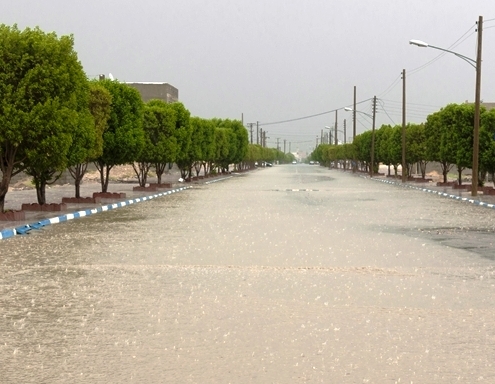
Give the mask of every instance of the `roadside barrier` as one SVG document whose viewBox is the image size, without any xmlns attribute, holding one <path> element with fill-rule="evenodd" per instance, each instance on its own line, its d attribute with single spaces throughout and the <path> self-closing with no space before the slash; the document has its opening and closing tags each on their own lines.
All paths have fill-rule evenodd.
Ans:
<svg viewBox="0 0 495 384">
<path fill-rule="evenodd" d="M 48 225 L 65 222 L 74 219 L 88 216 L 94 214 L 108 211 L 141 202 L 183 191 L 184 190 L 193 188 L 190 186 L 187 186 L 178 188 L 148 196 L 146 196 L 128 200 L 101 206 L 96 208 L 83 210 L 51 218 L 41 220 L 35 223 L 23 225 L 12 229 L 5 229 L 0 231 L 0 240 L 10 238 L 19 235 L 27 234 L 32 230 L 40 229 Z"/>
<path fill-rule="evenodd" d="M 374 178 L 371 180 L 378 181 L 384 183 L 421 191 L 423 192 L 430 193 L 443 197 L 452 199 L 473 204 L 475 205 L 493 209 L 495 208 L 495 204 L 487 203 L 480 200 L 472 199 L 474 198 L 463 197 L 456 195 L 450 194 L 445 192 L 433 190 L 426 188 L 418 187 L 413 185 L 407 184 L 398 183 L 393 181 Z"/>
</svg>

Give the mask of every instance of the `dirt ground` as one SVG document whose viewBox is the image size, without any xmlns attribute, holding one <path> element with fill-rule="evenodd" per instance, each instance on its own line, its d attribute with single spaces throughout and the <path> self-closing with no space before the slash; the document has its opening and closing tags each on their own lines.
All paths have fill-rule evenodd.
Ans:
<svg viewBox="0 0 495 384">
<path fill-rule="evenodd" d="M 137 178 L 132 165 L 114 166 L 110 172 L 110 182 L 125 182 L 129 183 L 133 182 L 138 183 Z M 23 175 L 15 178 L 11 183 L 9 187 L 9 191 L 16 191 L 21 190 L 34 189 L 34 185 L 32 182 L 32 177 L 27 175 Z M 86 172 L 83 179 L 83 183 L 100 183 L 100 173 L 93 167 Z M 73 180 L 69 172 L 66 172 L 56 184 L 60 185 L 73 184 Z M 148 177 L 152 182 L 155 177 L 156 179 L 156 174 L 152 171 L 150 171 Z M 175 175 L 176 171 L 172 169 L 167 175 L 173 174 Z"/>
</svg>

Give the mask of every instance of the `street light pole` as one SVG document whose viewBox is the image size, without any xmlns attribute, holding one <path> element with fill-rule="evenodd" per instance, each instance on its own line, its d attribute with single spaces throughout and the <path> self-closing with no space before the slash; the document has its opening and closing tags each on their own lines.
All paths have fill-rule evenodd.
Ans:
<svg viewBox="0 0 495 384">
<path fill-rule="evenodd" d="M 483 17 L 479 15 L 478 26 L 478 40 L 476 64 L 476 76 L 475 99 L 475 110 L 473 140 L 473 155 L 472 178 L 472 196 L 477 196 L 478 184 L 478 170 L 479 148 L 479 135 L 480 113 L 480 103 L 481 81 L 482 36 L 483 22 Z"/>
<path fill-rule="evenodd" d="M 356 135 L 356 86 L 354 86 L 354 92 L 353 109 L 353 142 L 354 142 Z"/>
<path fill-rule="evenodd" d="M 402 120 L 402 166 L 401 164 L 402 170 L 402 183 L 405 183 L 408 175 L 406 161 L 406 71 L 404 68 L 402 73 L 403 85 L 403 97 Z"/>
<path fill-rule="evenodd" d="M 372 132 L 371 153 L 371 158 L 370 175 L 371 179 L 373 177 L 374 167 L 374 156 L 375 136 L 375 128 L 376 108 L 376 96 L 374 96 L 373 101 L 373 105 L 372 126 Z"/>
<path fill-rule="evenodd" d="M 356 123 L 357 125 L 356 116 L 356 86 L 354 86 L 353 103 L 353 143 L 354 143 L 356 136 Z M 357 166 L 357 161 L 354 157 L 352 167 L 353 172 L 356 172 Z"/>
<path fill-rule="evenodd" d="M 475 90 L 475 109 L 474 116 L 473 139 L 473 153 L 472 176 L 472 183 L 471 194 L 473 197 L 477 196 L 478 183 L 479 138 L 480 110 L 481 76 L 482 41 L 483 21 L 483 17 L 479 15 L 479 19 L 477 25 L 477 55 L 475 60 L 459 53 L 442 48 L 430 45 L 422 41 L 416 40 L 410 40 L 410 44 L 416 45 L 420 47 L 429 47 L 453 54 L 465 61 L 475 68 L 476 73 Z"/>
</svg>

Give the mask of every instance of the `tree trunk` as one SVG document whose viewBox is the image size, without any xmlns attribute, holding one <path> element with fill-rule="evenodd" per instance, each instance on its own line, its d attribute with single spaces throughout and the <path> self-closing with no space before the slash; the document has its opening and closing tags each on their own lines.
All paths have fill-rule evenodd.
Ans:
<svg viewBox="0 0 495 384">
<path fill-rule="evenodd" d="M 47 183 L 45 179 L 39 180 L 35 177 L 34 180 L 35 180 L 35 184 L 38 204 L 42 205 L 46 204 L 46 187 Z"/>
<path fill-rule="evenodd" d="M 80 197 L 80 186 L 82 182 L 82 180 L 87 170 L 88 163 L 84 163 L 80 163 L 73 167 L 69 167 L 69 171 L 71 175 L 74 179 L 75 191 L 75 197 L 78 198 Z"/>
<path fill-rule="evenodd" d="M 420 167 L 422 178 L 425 179 L 426 175 L 426 170 L 427 162 L 425 161 L 421 161 L 420 163 Z"/>
<path fill-rule="evenodd" d="M 0 183 L 0 213 L 4 212 L 5 201 L 6 195 L 7 195 L 10 182 L 12 173 L 12 169 L 7 168 L 7 169 L 2 175 L 2 179 Z"/>
<path fill-rule="evenodd" d="M 141 187 L 145 187 L 147 182 L 147 177 L 151 164 L 146 162 L 138 162 L 136 167 L 136 163 L 132 164 L 134 170 L 137 176 L 139 185 Z"/>
<path fill-rule="evenodd" d="M 458 167 L 458 184 L 461 185 L 462 185 L 462 168 Z"/>
<path fill-rule="evenodd" d="M 441 163 L 442 170 L 443 180 L 444 183 L 448 183 L 447 182 L 448 166 L 447 163 Z"/>
<path fill-rule="evenodd" d="M 407 164 L 407 172 L 406 177 L 412 176 L 413 172 L 414 164 Z"/>
<path fill-rule="evenodd" d="M 201 173 L 202 163 L 200 162 L 195 162 L 194 166 L 196 173 L 196 177 L 199 177 L 200 171 Z"/>
<path fill-rule="evenodd" d="M 113 168 L 113 165 L 105 165 L 104 163 L 100 162 L 94 162 L 95 165 L 100 174 L 100 176 L 101 192 L 106 193 L 108 189 L 109 177 L 110 170 Z"/>
<path fill-rule="evenodd" d="M 157 183 L 160 184 L 161 184 L 162 178 L 162 176 L 165 171 L 167 164 L 168 163 L 156 163 L 155 165 L 155 169 L 157 177 Z"/>
</svg>

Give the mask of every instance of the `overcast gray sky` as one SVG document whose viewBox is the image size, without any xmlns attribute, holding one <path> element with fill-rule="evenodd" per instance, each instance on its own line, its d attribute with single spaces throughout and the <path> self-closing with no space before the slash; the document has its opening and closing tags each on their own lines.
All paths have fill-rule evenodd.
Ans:
<svg viewBox="0 0 495 384">
<path fill-rule="evenodd" d="M 20 28 L 39 26 L 43 31 L 54 31 L 59 35 L 74 34 L 75 48 L 89 78 L 110 73 L 119 81 L 168 82 L 179 89 L 179 97 L 193 116 L 240 119 L 243 113 L 245 124 L 258 121 L 267 132 L 269 146 L 275 146 L 276 138 L 292 143 L 291 149 L 311 150 L 324 126 L 333 126 L 338 108 L 338 128 L 343 128 L 343 120 L 347 119 L 347 137 L 352 135 L 352 114 L 342 110 L 353 103 L 353 86 L 357 87 L 358 110 L 371 113 L 371 98 L 375 95 L 380 99 L 376 124 L 401 124 L 402 83 L 401 70 L 406 69 L 408 122 L 423 122 L 428 114 L 448 104 L 474 100 L 475 70 L 465 62 L 449 53 L 432 62 L 442 52 L 408 45 L 409 39 L 419 39 L 440 47 L 450 49 L 476 59 L 476 23 L 480 15 L 484 17 L 482 81 L 481 97 L 485 101 L 495 101 L 495 1 L 491 0 L 374 0 L 298 0 L 71 0 L 16 0 L 2 2 L 0 22 L 10 25 L 17 23 Z M 357 133 L 370 129 L 371 123 L 364 115 L 358 114 Z M 317 115 L 321 116 L 278 124 L 265 124 Z"/>
</svg>

